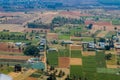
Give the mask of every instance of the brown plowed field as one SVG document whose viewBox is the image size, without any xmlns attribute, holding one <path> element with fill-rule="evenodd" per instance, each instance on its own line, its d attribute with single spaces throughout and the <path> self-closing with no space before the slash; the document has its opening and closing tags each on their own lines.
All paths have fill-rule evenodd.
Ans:
<svg viewBox="0 0 120 80">
<path fill-rule="evenodd" d="M 22 52 L 18 50 L 20 49 L 14 48 L 10 48 L 12 47 L 8 48 L 8 43 L 0 43 L 0 51 L 11 52 L 16 52 L 20 53 Z M 12 46 L 14 45 L 9 45 Z"/>
<path fill-rule="evenodd" d="M 59 57 L 59 68 L 69 68 L 70 61 L 68 57 Z"/>
</svg>

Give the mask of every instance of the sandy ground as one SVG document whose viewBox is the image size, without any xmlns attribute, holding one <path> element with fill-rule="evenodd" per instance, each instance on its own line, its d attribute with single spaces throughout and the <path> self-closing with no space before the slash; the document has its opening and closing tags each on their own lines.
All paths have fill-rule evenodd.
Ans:
<svg viewBox="0 0 120 80">
<path fill-rule="evenodd" d="M 25 28 L 21 27 L 20 25 L 12 24 L 0 24 L 0 31 L 7 30 L 9 30 L 11 32 L 23 32 Z"/>
<path fill-rule="evenodd" d="M 108 53 L 115 54 L 118 52 L 114 51 L 105 51 L 105 54 L 110 54 Z"/>
<path fill-rule="evenodd" d="M 59 63 L 58 64 L 59 68 L 68 68 L 69 66 L 70 61 L 68 57 L 59 57 L 59 62 L 58 60 Z"/>
<path fill-rule="evenodd" d="M 82 16 L 93 16 L 89 14 L 84 14 L 86 13 L 83 14 L 79 11 L 62 11 L 58 13 L 60 14 L 59 15 L 64 17 L 71 18 L 78 18 L 78 19 Z"/>
<path fill-rule="evenodd" d="M 70 45 L 71 50 L 82 50 L 82 46 L 80 45 Z"/>
<path fill-rule="evenodd" d="M 70 58 L 70 65 L 82 65 L 82 59 L 80 58 Z"/>
<path fill-rule="evenodd" d="M 95 52 L 85 51 L 81 53 L 83 54 L 81 55 L 86 56 L 95 56 L 96 55 Z"/>
<path fill-rule="evenodd" d="M 29 69 L 29 70 L 22 73 L 19 72 L 19 73 L 12 72 L 7 75 L 11 76 L 13 79 L 14 80 L 26 80 L 30 75 L 36 71 L 37 70 L 33 70 Z M 34 79 L 33 78 L 33 80 L 34 80 Z"/>
<path fill-rule="evenodd" d="M 117 68 L 117 65 L 107 65 L 107 68 Z"/>
</svg>

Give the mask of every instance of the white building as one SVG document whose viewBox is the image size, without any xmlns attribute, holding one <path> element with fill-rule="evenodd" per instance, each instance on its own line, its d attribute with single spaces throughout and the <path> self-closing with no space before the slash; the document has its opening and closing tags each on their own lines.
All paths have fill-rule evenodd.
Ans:
<svg viewBox="0 0 120 80">
<path fill-rule="evenodd" d="M 13 80 L 10 76 L 2 74 L 0 74 L 0 80 Z"/>
</svg>

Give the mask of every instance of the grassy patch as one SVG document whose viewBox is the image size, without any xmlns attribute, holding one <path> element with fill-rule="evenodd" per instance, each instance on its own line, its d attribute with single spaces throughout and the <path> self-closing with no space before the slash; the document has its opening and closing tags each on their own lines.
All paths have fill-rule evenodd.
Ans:
<svg viewBox="0 0 120 80">
<path fill-rule="evenodd" d="M 47 53 L 47 60 L 49 64 L 49 65 L 53 66 L 57 66 L 58 64 L 58 52 L 54 51 L 51 51 Z"/>
<path fill-rule="evenodd" d="M 59 57 L 69 57 L 70 55 L 69 54 L 69 50 L 67 49 L 60 49 L 59 52 Z"/>
<path fill-rule="evenodd" d="M 116 35 L 116 32 L 114 31 L 110 31 L 104 36 L 107 38 L 111 38 L 113 36 L 111 35 Z"/>
<path fill-rule="evenodd" d="M 109 65 L 116 65 L 116 59 L 115 55 L 112 55 L 111 60 L 107 60 L 106 63 Z"/>
<path fill-rule="evenodd" d="M 4 67 L 0 67 L 0 73 L 7 74 L 8 74 L 13 71 L 14 71 L 13 68 L 14 67 L 12 67 L 2 66 Z"/>
<path fill-rule="evenodd" d="M 96 52 L 96 55 L 97 67 L 106 67 L 105 54 L 102 50 L 101 52 Z"/>
<path fill-rule="evenodd" d="M 73 77 L 75 75 L 78 77 L 82 75 L 83 75 L 82 70 L 82 66 L 76 66 L 78 65 L 74 66 L 70 66 L 70 76 Z"/>
<path fill-rule="evenodd" d="M 81 58 L 82 56 L 81 51 L 79 50 L 71 50 L 71 58 Z"/>
<path fill-rule="evenodd" d="M 82 58 L 83 64 L 83 71 L 86 72 L 96 72 L 96 67 L 97 69 L 96 65 L 96 61 L 94 56 L 86 56 L 88 57 L 84 57 Z"/>
<path fill-rule="evenodd" d="M 94 41 L 94 38 L 90 37 L 83 37 L 81 41 L 88 42 Z"/>
<path fill-rule="evenodd" d="M 58 39 L 59 38 L 61 40 L 69 40 L 70 39 L 70 35 L 59 35 Z"/>
</svg>

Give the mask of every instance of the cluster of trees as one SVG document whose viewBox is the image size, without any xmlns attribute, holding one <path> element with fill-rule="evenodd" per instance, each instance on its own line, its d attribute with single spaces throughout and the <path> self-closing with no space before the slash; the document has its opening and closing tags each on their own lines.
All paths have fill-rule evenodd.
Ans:
<svg viewBox="0 0 120 80">
<path fill-rule="evenodd" d="M 80 37 L 82 36 L 81 32 L 76 32 L 75 31 L 74 36 L 79 37 Z"/>
<path fill-rule="evenodd" d="M 106 54 L 105 57 L 106 60 L 111 60 L 112 56 L 112 54 L 110 53 L 108 54 Z"/>
<path fill-rule="evenodd" d="M 67 24 L 84 24 L 84 20 L 80 19 L 67 18 L 63 17 L 56 17 L 52 20 L 51 24 L 55 26 L 61 26 Z"/>
<path fill-rule="evenodd" d="M 52 66 L 50 66 L 50 72 L 53 72 L 49 74 L 48 72 L 48 74 L 49 78 L 48 76 L 47 80 L 57 80 L 56 77 L 63 78 L 61 77 L 65 76 L 65 72 L 61 70 L 60 69 L 59 74 L 57 69 L 56 69 Z M 58 76 L 57 74 L 58 72 Z"/>
<path fill-rule="evenodd" d="M 41 23 L 32 22 L 27 24 L 28 26 L 28 28 L 36 28 L 49 29 L 50 27 L 50 25 L 49 24 L 45 24 Z"/>
<path fill-rule="evenodd" d="M 36 46 L 32 45 L 30 45 L 26 47 L 24 51 L 24 54 L 28 56 L 39 56 L 39 50 Z"/>
<path fill-rule="evenodd" d="M 5 40 L 26 40 L 26 35 L 21 35 L 11 34 L 7 34 L 1 33 L 0 35 L 0 39 Z"/>
</svg>

